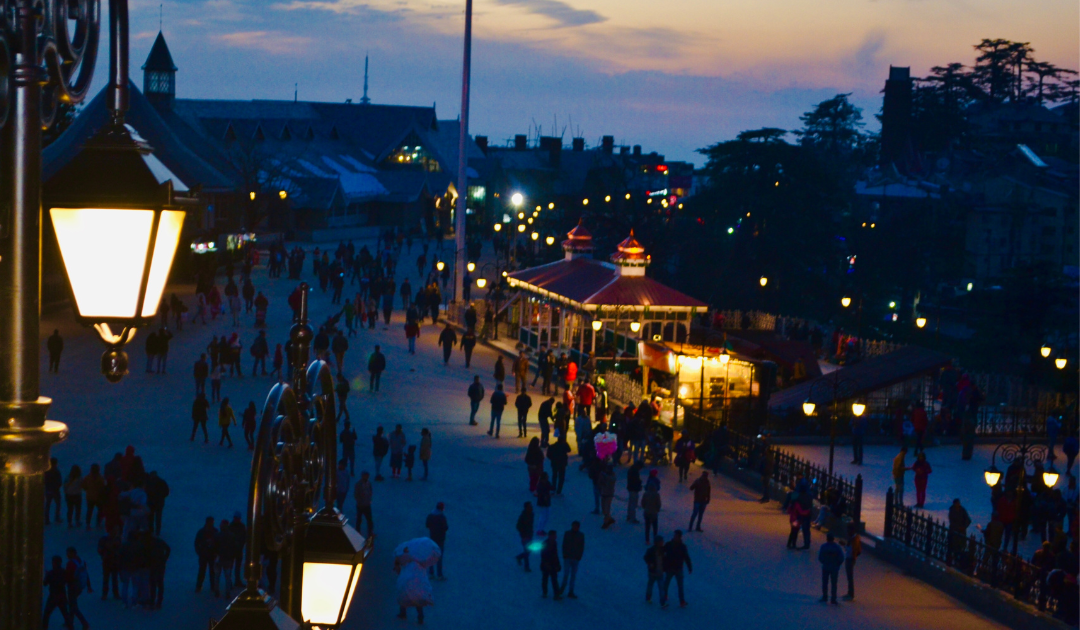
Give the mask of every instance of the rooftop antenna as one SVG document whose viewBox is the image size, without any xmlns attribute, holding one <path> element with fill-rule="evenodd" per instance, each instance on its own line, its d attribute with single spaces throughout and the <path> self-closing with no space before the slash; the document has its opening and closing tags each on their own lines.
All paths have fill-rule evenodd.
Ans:
<svg viewBox="0 0 1080 630">
<path fill-rule="evenodd" d="M 159 5 L 159 32 L 163 31 L 162 30 L 163 18 L 163 3 Z"/>
<path fill-rule="evenodd" d="M 369 104 L 370 100 L 368 96 L 368 56 L 369 55 L 365 54 L 364 82 L 363 85 L 363 96 L 360 102 L 365 105 Z"/>
<path fill-rule="evenodd" d="M 299 101 L 298 100 L 298 83 L 294 83 L 294 103 Z"/>
</svg>

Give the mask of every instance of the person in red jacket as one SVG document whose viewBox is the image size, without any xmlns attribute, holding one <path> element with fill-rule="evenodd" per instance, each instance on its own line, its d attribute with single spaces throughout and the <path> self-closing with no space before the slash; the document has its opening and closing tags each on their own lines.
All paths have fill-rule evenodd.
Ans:
<svg viewBox="0 0 1080 630">
<path fill-rule="evenodd" d="M 420 327 L 416 321 L 410 321 L 405 324 L 405 334 L 408 340 L 409 354 L 415 354 L 415 348 L 416 340 L 420 333 Z"/>
<path fill-rule="evenodd" d="M 580 408 L 580 414 L 590 418 L 591 420 L 591 409 L 595 399 L 596 393 L 594 387 L 586 381 L 582 381 L 575 394 L 575 398 Z"/>
<path fill-rule="evenodd" d="M 928 462 L 924 453 L 919 453 L 916 461 L 911 468 L 914 474 L 914 482 L 916 489 L 916 508 L 923 508 L 925 504 L 926 494 L 926 488 L 928 481 L 928 476 L 932 473 L 932 469 Z"/>
<path fill-rule="evenodd" d="M 928 429 L 929 419 L 923 403 L 920 401 L 915 403 L 914 408 L 911 414 L 911 419 L 916 437 L 916 444 L 915 453 L 918 454 L 924 450 L 924 437 Z"/>
</svg>

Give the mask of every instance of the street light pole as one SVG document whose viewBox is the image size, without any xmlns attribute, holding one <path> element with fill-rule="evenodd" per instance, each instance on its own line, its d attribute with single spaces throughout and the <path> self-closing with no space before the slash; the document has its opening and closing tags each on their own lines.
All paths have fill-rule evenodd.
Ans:
<svg viewBox="0 0 1080 630">
<path fill-rule="evenodd" d="M 815 392 L 822 384 L 830 387 L 829 468 L 829 475 L 833 474 L 834 467 L 835 445 L 837 435 L 838 403 L 841 398 L 851 398 L 858 390 L 858 383 L 852 379 L 840 376 L 834 371 L 834 376 L 830 378 L 824 378 L 815 382 L 811 385 L 807 400 L 803 405 L 804 414 L 808 416 L 813 414 L 816 405 L 813 401 Z M 853 414 L 860 417 L 865 410 L 865 406 L 857 402 L 852 405 Z"/>
<path fill-rule="evenodd" d="M 96 61 L 99 30 L 98 2 L 87 3 L 89 11 L 69 12 L 69 3 L 56 0 L 15 0 L 4 10 L 0 68 L 5 80 L 0 97 L 0 122 L 3 126 L 0 183 L 5 199 L 0 207 L 0 417 L 0 531 L 4 532 L 0 546 L 0 627 L 13 630 L 30 630 L 40 627 L 43 566 L 44 503 L 43 473 L 48 469 L 50 446 L 68 436 L 65 424 L 45 420 L 51 399 L 39 396 L 39 314 L 41 218 L 41 130 L 54 120 L 59 102 L 78 103 L 85 98 Z"/>
<path fill-rule="evenodd" d="M 472 12 L 473 0 L 466 0 L 462 85 L 462 96 L 458 147 L 459 151 L 458 162 L 458 194 L 455 215 L 455 249 L 454 286 L 453 295 L 456 302 L 462 279 L 462 271 L 465 265 L 466 233 L 466 225 L 468 198 L 468 161 L 467 157 L 469 109 L 470 105 Z"/>
</svg>

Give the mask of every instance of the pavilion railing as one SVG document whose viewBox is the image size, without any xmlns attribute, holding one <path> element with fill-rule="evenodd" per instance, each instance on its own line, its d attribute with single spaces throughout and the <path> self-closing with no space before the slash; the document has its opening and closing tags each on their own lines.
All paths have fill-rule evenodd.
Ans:
<svg viewBox="0 0 1080 630">
<path fill-rule="evenodd" d="M 931 560 L 935 560 L 987 585 L 1010 594 L 1017 600 L 1036 607 L 1041 611 L 1053 613 L 1057 609 L 1058 603 L 1047 583 L 1047 573 L 1021 558 L 979 542 L 973 534 L 969 537 L 951 531 L 947 524 L 895 502 L 893 489 L 887 491 L 884 533 L 884 538 L 897 542 Z"/>
</svg>

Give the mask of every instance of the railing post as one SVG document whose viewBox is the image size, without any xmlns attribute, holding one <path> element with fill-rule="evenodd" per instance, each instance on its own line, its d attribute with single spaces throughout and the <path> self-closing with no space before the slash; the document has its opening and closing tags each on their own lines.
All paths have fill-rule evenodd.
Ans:
<svg viewBox="0 0 1080 630">
<path fill-rule="evenodd" d="M 894 493 L 893 488 L 890 487 L 887 491 L 886 495 L 884 527 L 883 538 L 891 538 L 893 535 L 893 519 L 895 518 L 894 505 Z"/>
<path fill-rule="evenodd" d="M 853 515 L 856 528 L 861 531 L 861 515 L 863 486 L 863 480 L 861 474 L 858 474 L 855 480 L 854 491 L 854 500 Z"/>
</svg>

